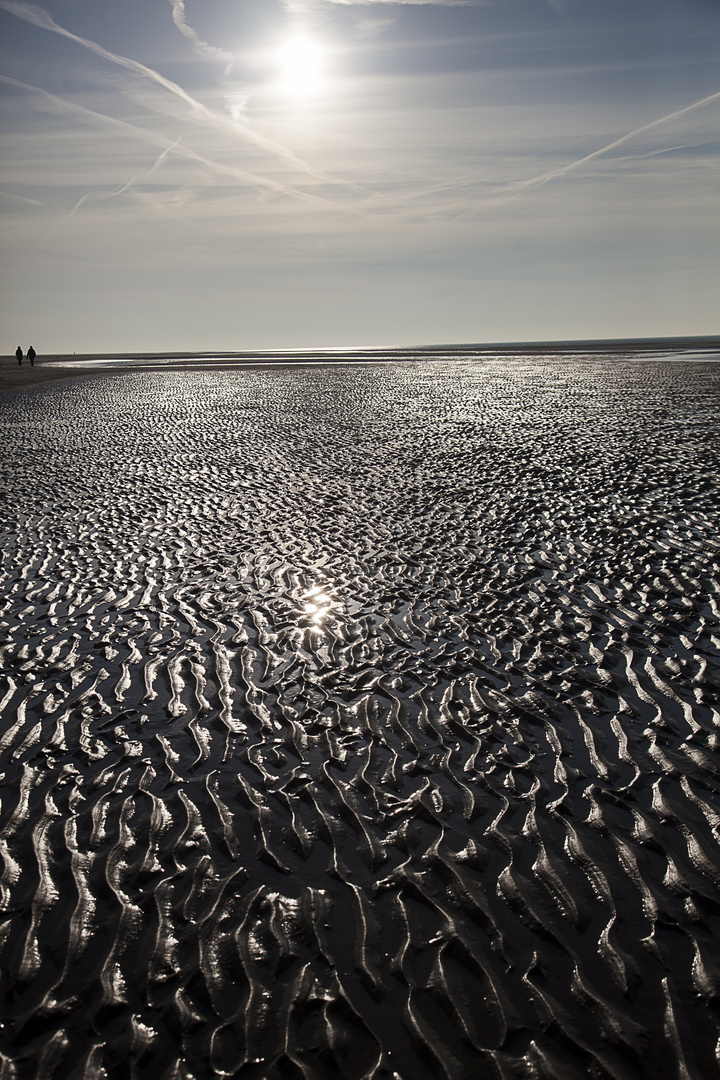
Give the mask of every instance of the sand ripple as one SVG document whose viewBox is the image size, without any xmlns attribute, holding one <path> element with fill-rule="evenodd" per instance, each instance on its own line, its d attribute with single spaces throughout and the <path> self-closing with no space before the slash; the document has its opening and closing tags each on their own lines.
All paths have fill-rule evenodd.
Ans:
<svg viewBox="0 0 720 1080">
<path fill-rule="evenodd" d="M 550 358 L 125 375 L 0 397 L 0 426 L 5 444 L 0 612 L 0 993 L 0 1077 L 212 1077 L 401 1080 L 493 1078 L 705 1078 L 716 1075 L 720 1012 L 720 548 L 717 510 L 719 365 Z"/>
</svg>

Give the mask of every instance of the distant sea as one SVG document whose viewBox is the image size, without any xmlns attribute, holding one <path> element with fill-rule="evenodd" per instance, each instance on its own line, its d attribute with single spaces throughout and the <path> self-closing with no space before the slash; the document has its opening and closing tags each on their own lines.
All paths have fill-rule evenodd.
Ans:
<svg viewBox="0 0 720 1080">
<path fill-rule="evenodd" d="M 449 344 L 397 347 L 267 349 L 223 352 L 108 354 L 66 354 L 45 357 L 44 363 L 80 364 L 87 366 L 133 367 L 148 364 L 165 366 L 190 363 L 217 364 L 225 366 L 256 364 L 328 364 L 447 360 L 522 358 L 563 357 L 570 360 L 592 355 L 619 359 L 720 360 L 720 336 L 701 337 L 653 339 L 622 339 L 480 344 Z"/>
</svg>

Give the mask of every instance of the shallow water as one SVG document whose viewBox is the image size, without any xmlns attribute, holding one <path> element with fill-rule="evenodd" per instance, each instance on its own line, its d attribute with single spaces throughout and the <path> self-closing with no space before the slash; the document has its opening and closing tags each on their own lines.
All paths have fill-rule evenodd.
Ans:
<svg viewBox="0 0 720 1080">
<path fill-rule="evenodd" d="M 551 358 L 122 374 L 0 396 L 4 522 L 0 592 L 0 905 L 0 1076 L 5 1077 L 346 1078 L 705 1078 L 716 1075 L 720 1024 L 720 551 L 718 513 L 720 364 Z"/>
</svg>

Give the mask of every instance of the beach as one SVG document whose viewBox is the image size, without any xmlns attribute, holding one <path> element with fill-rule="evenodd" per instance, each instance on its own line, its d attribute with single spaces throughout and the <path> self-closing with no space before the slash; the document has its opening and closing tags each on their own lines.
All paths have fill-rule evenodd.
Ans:
<svg viewBox="0 0 720 1080">
<path fill-rule="evenodd" d="M 394 350 L 355 353 L 88 358 L 40 357 L 34 368 L 0 363 L 2 566 L 0 582 L 0 1075 L 9 1077 L 366 1080 L 672 1080 L 717 1077 L 720 1030 L 720 439 L 720 360 L 710 346 L 639 347 Z"/>
<path fill-rule="evenodd" d="M 692 338 L 635 339 L 589 342 L 502 343 L 481 345 L 446 345 L 384 348 L 288 349 L 201 353 L 87 354 L 64 353 L 41 355 L 32 367 L 25 356 L 20 366 L 14 356 L 0 356 L 0 393 L 33 388 L 49 382 L 134 371 L 189 370 L 204 371 L 257 366 L 337 365 L 343 363 L 383 363 L 472 360 L 523 359 L 551 357 L 573 359 L 595 356 L 608 359 L 720 360 L 720 337 L 696 337 Z"/>
</svg>

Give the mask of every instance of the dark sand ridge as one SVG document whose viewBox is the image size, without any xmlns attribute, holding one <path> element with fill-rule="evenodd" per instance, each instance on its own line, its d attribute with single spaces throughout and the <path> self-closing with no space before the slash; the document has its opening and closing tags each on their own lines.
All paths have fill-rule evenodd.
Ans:
<svg viewBox="0 0 720 1080">
<path fill-rule="evenodd" d="M 720 364 L 647 361 L 552 358 L 366 365 L 130 372 L 122 378 L 81 380 L 0 396 L 2 527 L 0 585 L 0 1072 L 15 1079 L 334 1080 L 702 1080 L 716 1076 L 720 1012 L 720 498 Z"/>
<path fill-rule="evenodd" d="M 711 354 L 720 352 L 720 336 L 664 339 L 623 339 L 593 342 L 502 343 L 482 345 L 440 345 L 421 348 L 310 350 L 274 350 L 251 352 L 109 354 L 48 354 L 37 359 L 33 368 L 24 357 L 22 366 L 18 366 L 15 356 L 0 356 L 0 392 L 31 388 L 51 382 L 73 378 L 151 369 L 162 361 L 166 370 L 176 367 L 170 361 L 177 359 L 177 368 L 187 370 L 196 360 L 198 369 L 220 368 L 240 364 L 250 365 L 283 362 L 291 364 L 338 359 L 369 361 L 382 357 L 392 360 L 416 360 L 424 355 L 428 357 L 491 355 L 523 356 L 603 353 L 641 356 L 654 354 L 664 350 Z M 121 368 L 114 361 L 124 361 Z"/>
</svg>

